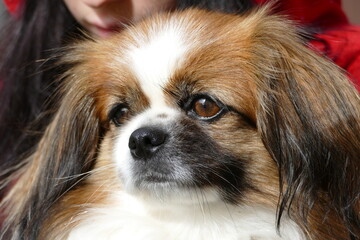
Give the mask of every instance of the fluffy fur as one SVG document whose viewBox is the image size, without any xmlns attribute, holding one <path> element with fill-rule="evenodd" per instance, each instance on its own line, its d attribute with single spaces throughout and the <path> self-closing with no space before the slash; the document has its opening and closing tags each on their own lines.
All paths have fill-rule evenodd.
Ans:
<svg viewBox="0 0 360 240">
<path fill-rule="evenodd" d="M 157 15 L 140 23 L 109 39 L 84 41 L 71 48 L 62 61 L 72 66 L 64 77 L 59 108 L 34 152 L 10 179 L 15 183 L 2 203 L 7 217 L 2 236 L 7 239 L 136 239 L 264 239 L 319 240 L 360 239 L 359 201 L 360 185 L 360 96 L 345 75 L 332 63 L 307 48 L 292 23 L 281 17 L 269 14 L 266 7 L 243 16 L 229 15 L 196 10 Z"/>
</svg>

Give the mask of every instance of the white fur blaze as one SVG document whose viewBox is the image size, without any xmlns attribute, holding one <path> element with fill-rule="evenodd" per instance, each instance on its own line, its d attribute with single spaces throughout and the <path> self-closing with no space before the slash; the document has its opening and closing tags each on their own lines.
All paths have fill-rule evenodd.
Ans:
<svg viewBox="0 0 360 240">
<path fill-rule="evenodd" d="M 172 74 L 177 68 L 181 66 L 181 63 L 188 49 L 182 38 L 182 30 L 175 25 L 167 24 L 163 29 L 156 33 L 152 34 L 149 41 L 141 43 L 139 47 L 135 47 L 130 48 L 128 53 L 129 65 L 137 78 L 144 93 L 149 99 L 152 106 L 165 105 L 163 92 L 163 88 L 169 80 Z"/>
</svg>

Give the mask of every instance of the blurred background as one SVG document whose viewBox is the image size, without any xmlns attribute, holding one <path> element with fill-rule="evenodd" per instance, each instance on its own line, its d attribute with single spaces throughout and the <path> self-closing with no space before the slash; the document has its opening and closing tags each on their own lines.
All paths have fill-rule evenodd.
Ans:
<svg viewBox="0 0 360 240">
<path fill-rule="evenodd" d="M 354 24 L 360 25 L 360 0 L 342 0 L 343 6 L 351 22 Z M 2 0 L 0 0 L 0 21 L 2 21 L 4 17 L 5 12 L 5 8 Z M 75 1 L 77 0 L 73 0 Z"/>
<path fill-rule="evenodd" d="M 344 0 L 342 1 L 344 9 L 346 12 L 351 22 L 354 24 L 360 25 L 360 0 Z"/>
</svg>

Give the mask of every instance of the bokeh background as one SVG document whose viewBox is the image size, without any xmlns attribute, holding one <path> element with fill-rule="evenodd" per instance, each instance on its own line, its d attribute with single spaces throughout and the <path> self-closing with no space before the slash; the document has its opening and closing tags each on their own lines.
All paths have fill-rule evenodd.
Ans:
<svg viewBox="0 0 360 240">
<path fill-rule="evenodd" d="M 353 24 L 360 25 L 360 0 L 344 0 L 342 1 L 344 9 L 346 12 L 350 20 Z"/>
<path fill-rule="evenodd" d="M 342 0 L 343 6 L 351 22 L 354 24 L 360 25 L 360 0 Z M 6 13 L 4 5 L 2 0 L 0 0 L 0 24 L 3 20 Z M 77 0 L 72 0 L 75 1 Z"/>
</svg>

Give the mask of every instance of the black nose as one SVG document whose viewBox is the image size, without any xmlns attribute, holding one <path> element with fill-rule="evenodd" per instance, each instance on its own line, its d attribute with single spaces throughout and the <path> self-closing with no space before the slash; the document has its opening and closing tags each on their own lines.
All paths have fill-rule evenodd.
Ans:
<svg viewBox="0 0 360 240">
<path fill-rule="evenodd" d="M 129 143 L 128 145 L 130 149 L 132 156 L 136 159 L 142 160 L 146 160 L 152 157 L 163 145 L 166 139 L 167 135 L 164 131 L 153 127 L 144 127 L 136 130 L 132 133 L 129 139 Z"/>
</svg>

